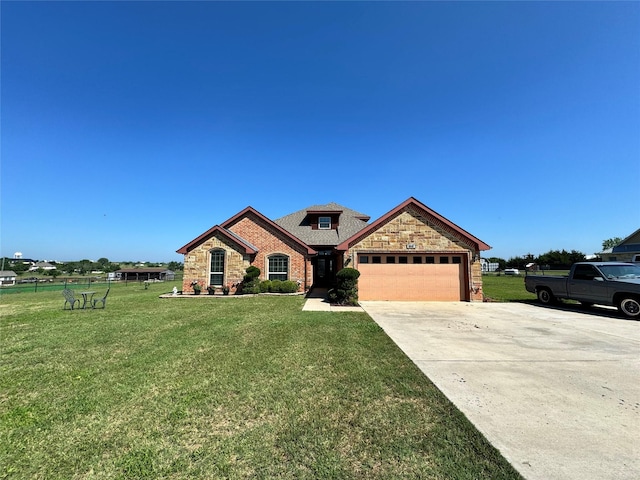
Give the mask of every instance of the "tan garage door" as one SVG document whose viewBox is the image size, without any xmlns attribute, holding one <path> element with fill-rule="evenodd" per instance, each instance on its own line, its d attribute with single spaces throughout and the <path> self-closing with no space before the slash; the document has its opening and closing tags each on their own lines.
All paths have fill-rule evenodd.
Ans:
<svg viewBox="0 0 640 480">
<path fill-rule="evenodd" d="M 461 263 L 408 264 L 388 263 L 382 263 L 376 264 L 359 262 L 358 269 L 361 274 L 358 281 L 359 299 L 364 300 L 428 301 L 455 301 L 466 300 L 464 275 L 464 269 Z"/>
</svg>

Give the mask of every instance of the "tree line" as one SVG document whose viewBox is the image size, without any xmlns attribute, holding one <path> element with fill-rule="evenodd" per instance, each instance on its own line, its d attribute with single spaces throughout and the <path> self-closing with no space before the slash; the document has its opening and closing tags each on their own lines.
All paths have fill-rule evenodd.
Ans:
<svg viewBox="0 0 640 480">
<path fill-rule="evenodd" d="M 498 263 L 500 271 L 508 268 L 525 269 L 526 265 L 531 264 L 536 264 L 539 268 L 543 268 L 559 270 L 568 269 L 574 263 L 587 260 L 587 256 L 583 253 L 575 250 L 568 251 L 564 250 L 551 250 L 541 255 L 535 256 L 531 254 L 520 256 L 512 257 L 507 260 L 497 257 L 492 257 L 485 259 L 491 263 Z M 624 240 L 620 237 L 613 237 L 602 241 L 602 251 L 610 249 L 620 244 Z"/>
<path fill-rule="evenodd" d="M 587 257 L 584 253 L 574 250 L 568 251 L 564 250 L 551 250 L 541 255 L 535 256 L 530 254 L 522 256 L 511 257 L 507 260 L 496 257 L 486 258 L 489 263 L 498 263 L 500 271 L 506 268 L 524 269 L 528 264 L 536 264 L 539 268 L 557 270 L 568 269 L 575 262 L 585 261 Z"/>
<path fill-rule="evenodd" d="M 31 271 L 40 275 L 45 275 L 55 277 L 63 275 L 85 275 L 92 272 L 101 272 L 106 273 L 113 272 L 126 267 L 132 268 L 134 266 L 139 264 L 139 262 L 112 262 L 108 259 L 103 257 L 95 261 L 85 259 L 77 261 L 65 262 L 48 262 L 56 268 L 49 270 L 41 268 Z M 11 270 L 18 274 L 23 274 L 31 269 L 33 265 L 29 263 L 25 263 L 20 259 L 12 259 L 5 257 L 1 259 L 5 270 Z M 165 267 L 169 270 L 175 271 L 179 271 L 183 269 L 183 263 L 173 261 L 166 263 L 159 263 L 145 262 L 143 267 Z"/>
</svg>

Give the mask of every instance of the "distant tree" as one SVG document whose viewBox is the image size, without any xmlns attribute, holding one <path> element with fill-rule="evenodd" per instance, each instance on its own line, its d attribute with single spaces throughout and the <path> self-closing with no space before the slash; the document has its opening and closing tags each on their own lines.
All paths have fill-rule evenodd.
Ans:
<svg viewBox="0 0 640 480">
<path fill-rule="evenodd" d="M 61 272 L 56 268 L 54 269 L 48 270 L 44 272 L 44 276 L 45 275 L 53 277 L 53 279 L 55 279 L 59 276 Z"/>
<path fill-rule="evenodd" d="M 19 260 L 17 261 L 14 260 L 10 268 L 12 270 L 16 273 L 19 274 L 28 271 L 29 267 L 30 266 L 26 264 Z M 5 269 L 7 269 L 7 265 L 5 265 Z"/>
<path fill-rule="evenodd" d="M 576 262 L 583 261 L 587 258 L 583 253 L 575 250 L 569 252 L 563 249 L 564 250 L 551 250 L 539 256 L 536 262 L 540 265 L 548 265 L 553 269 L 566 269 Z"/>
<path fill-rule="evenodd" d="M 602 246 L 603 250 L 611 249 L 619 244 L 623 241 L 623 239 L 619 237 L 613 237 L 602 242 Z"/>
<path fill-rule="evenodd" d="M 524 269 L 527 263 L 530 263 L 530 259 L 526 257 L 522 257 L 518 256 L 516 257 L 512 257 L 507 260 L 505 266 L 508 268 L 513 268 Z"/>
<path fill-rule="evenodd" d="M 80 274 L 83 275 L 92 270 L 93 262 L 87 259 L 84 259 L 79 262 L 78 263 L 78 269 Z"/>
<path fill-rule="evenodd" d="M 581 262 L 586 260 L 586 255 L 581 252 L 572 249 L 569 255 L 570 264 L 576 263 L 577 262 Z"/>
<path fill-rule="evenodd" d="M 174 261 L 172 261 L 168 263 L 167 268 L 170 270 L 174 271 L 183 270 L 183 268 L 184 268 L 182 263 Z"/>
<path fill-rule="evenodd" d="M 76 266 L 75 262 L 69 262 L 62 265 L 61 270 L 65 273 L 71 275 L 75 272 Z"/>
<path fill-rule="evenodd" d="M 108 267 L 110 264 L 109 260 L 107 258 L 103 257 L 101 258 L 99 258 L 96 263 L 99 265 L 100 265 L 101 269 L 103 269 L 108 268 Z"/>
</svg>

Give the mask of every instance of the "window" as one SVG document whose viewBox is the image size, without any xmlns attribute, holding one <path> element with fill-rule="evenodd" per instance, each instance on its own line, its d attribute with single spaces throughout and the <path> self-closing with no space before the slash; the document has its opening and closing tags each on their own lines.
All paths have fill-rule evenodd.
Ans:
<svg viewBox="0 0 640 480">
<path fill-rule="evenodd" d="M 443 264 L 448 264 L 449 262 L 449 257 L 445 256 L 441 256 L 443 257 L 440 257 L 440 263 Z"/>
<path fill-rule="evenodd" d="M 376 264 L 380 264 L 381 262 L 381 256 L 372 256 L 372 263 Z"/>
<path fill-rule="evenodd" d="M 211 250 L 210 275 L 210 280 L 209 284 L 215 286 L 222 286 L 224 282 L 224 276 L 225 250 Z"/>
<path fill-rule="evenodd" d="M 453 256 L 455 257 L 452 257 L 452 263 L 455 264 L 461 264 L 461 257 L 457 256 Z"/>
<path fill-rule="evenodd" d="M 331 217 L 325 216 L 320 216 L 318 222 L 318 228 L 321 229 L 331 229 Z"/>
<path fill-rule="evenodd" d="M 425 263 L 430 264 L 434 264 L 435 262 L 435 257 L 431 256 L 427 256 L 426 258 L 425 256 Z"/>
<path fill-rule="evenodd" d="M 273 255 L 268 258 L 268 280 L 288 280 L 288 270 L 289 258 L 284 255 Z"/>
<path fill-rule="evenodd" d="M 389 264 L 394 264 L 395 262 L 395 256 L 387 256 L 386 259 L 386 263 Z"/>
<path fill-rule="evenodd" d="M 573 278 L 576 280 L 593 280 L 595 277 L 600 276 L 596 269 L 590 265 L 577 265 L 574 272 Z"/>
<path fill-rule="evenodd" d="M 403 264 L 407 264 L 408 262 L 408 257 L 406 256 L 399 256 L 398 261 L 398 263 Z"/>
<path fill-rule="evenodd" d="M 366 255 L 362 255 L 361 254 L 359 263 L 366 264 L 370 263 L 369 262 L 369 257 Z"/>
<path fill-rule="evenodd" d="M 421 264 L 422 262 L 422 257 L 420 256 L 414 256 L 413 259 L 413 263 L 416 264 Z"/>
</svg>

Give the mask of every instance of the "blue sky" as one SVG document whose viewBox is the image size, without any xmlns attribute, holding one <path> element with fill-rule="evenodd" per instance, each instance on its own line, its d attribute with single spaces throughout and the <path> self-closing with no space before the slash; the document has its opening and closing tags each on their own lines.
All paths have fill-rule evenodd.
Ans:
<svg viewBox="0 0 640 480">
<path fill-rule="evenodd" d="M 640 227 L 640 2 L 235 2 L 1 2 L 1 255 L 65 261 L 106 257 L 113 261 L 183 261 L 175 250 L 249 205 L 273 219 L 311 205 L 336 202 L 376 218 L 413 196 L 493 247 L 485 256 L 509 257 L 558 249 L 598 252 L 604 239 L 627 236 Z"/>
</svg>

